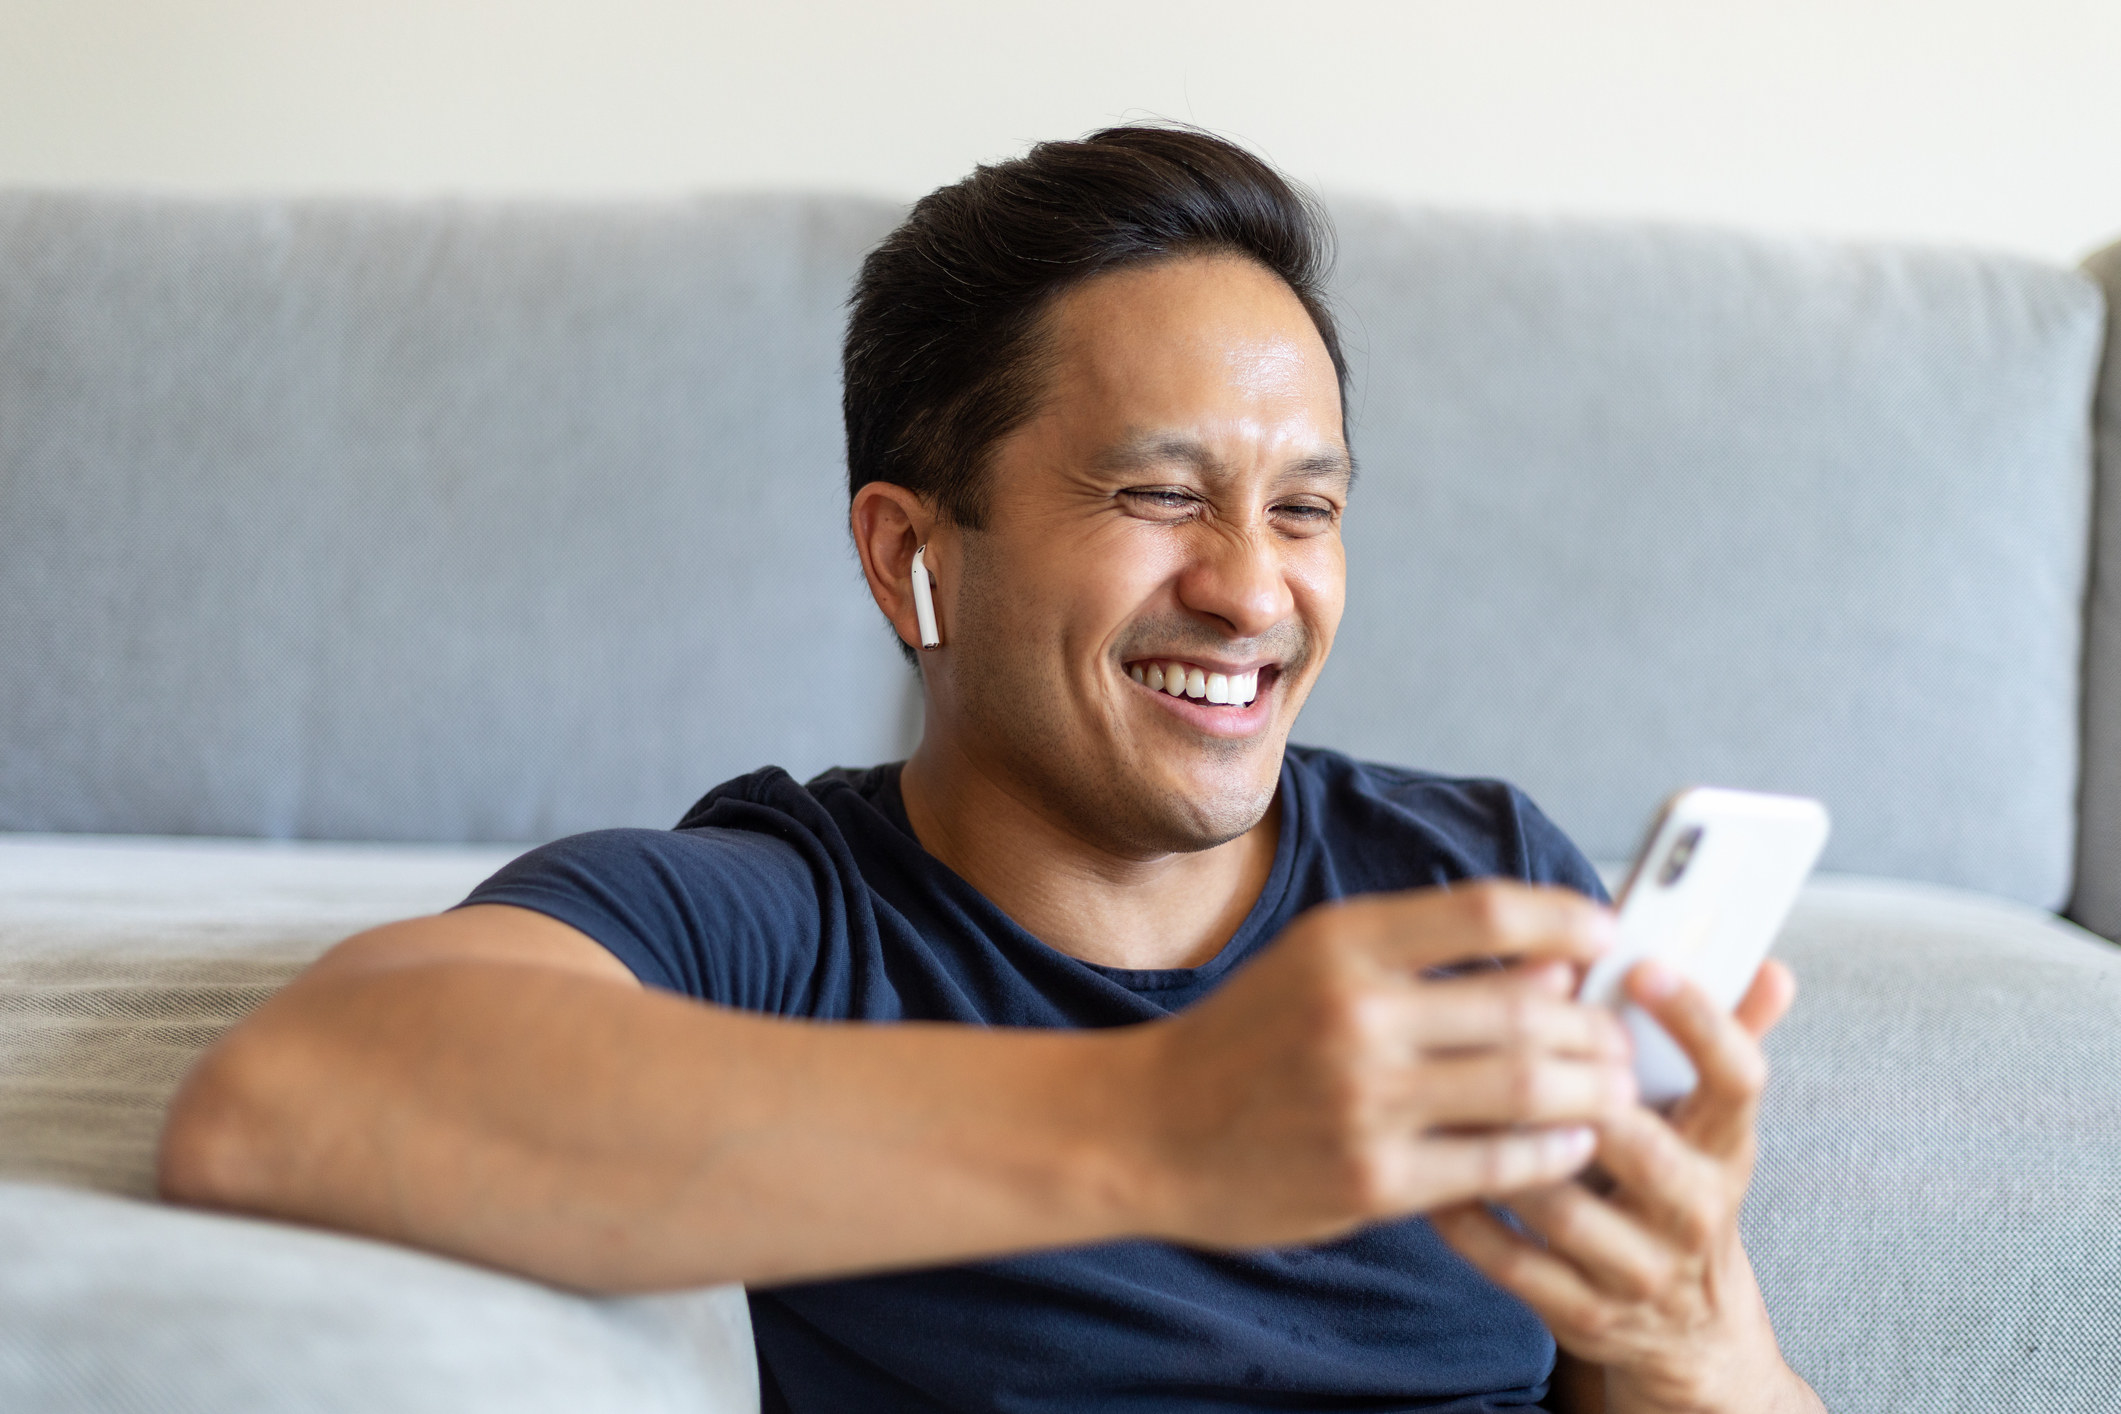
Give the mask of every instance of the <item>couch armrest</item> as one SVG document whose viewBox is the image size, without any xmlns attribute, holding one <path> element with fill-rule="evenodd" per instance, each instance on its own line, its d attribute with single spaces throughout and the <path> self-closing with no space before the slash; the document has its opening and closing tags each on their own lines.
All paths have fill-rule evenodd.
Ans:
<svg viewBox="0 0 2121 1414">
<path fill-rule="evenodd" d="M 0 1182 L 0 1408 L 74 1414 L 120 1409 L 182 1414 L 291 1409 L 352 1414 L 616 1414 L 756 1414 L 759 1404 L 748 1311 L 737 1286 L 648 1298 L 593 1300 L 387 1244 L 282 1224 L 193 1212 L 99 1193 Z"/>
</svg>

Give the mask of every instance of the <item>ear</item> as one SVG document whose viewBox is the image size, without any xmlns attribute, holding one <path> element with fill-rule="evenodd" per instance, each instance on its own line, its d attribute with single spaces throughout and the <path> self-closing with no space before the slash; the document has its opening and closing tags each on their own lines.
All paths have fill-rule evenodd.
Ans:
<svg viewBox="0 0 2121 1414">
<path fill-rule="evenodd" d="M 906 644 L 918 650 L 920 643 L 917 613 L 914 602 L 911 570 L 914 553 L 924 545 L 928 547 L 924 562 L 932 578 L 939 581 L 938 547 L 928 542 L 938 520 L 932 508 L 907 488 L 884 482 L 869 482 L 856 492 L 850 512 L 851 531 L 873 599 Z"/>
</svg>

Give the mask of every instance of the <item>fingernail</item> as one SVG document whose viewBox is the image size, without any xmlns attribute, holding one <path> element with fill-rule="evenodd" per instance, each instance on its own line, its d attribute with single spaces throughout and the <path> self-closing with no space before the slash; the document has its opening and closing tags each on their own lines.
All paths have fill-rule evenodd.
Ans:
<svg viewBox="0 0 2121 1414">
<path fill-rule="evenodd" d="M 1617 916 L 1609 909 L 1599 908 L 1593 912 L 1587 932 L 1587 936 L 1594 949 L 1600 952 L 1609 951 L 1620 942 Z"/>
<path fill-rule="evenodd" d="M 1574 1165 L 1587 1162 L 1591 1156 L 1595 1146 L 1595 1137 L 1592 1130 L 1585 1126 L 1572 1126 L 1554 1132 L 1551 1142 L 1558 1162 Z"/>
<path fill-rule="evenodd" d="M 1537 965 L 1532 971 L 1531 979 L 1535 984 L 1561 996 L 1573 995 L 1576 985 L 1576 974 L 1574 968 L 1565 963 L 1552 962 Z"/>
<path fill-rule="evenodd" d="M 1681 980 L 1679 974 L 1664 963 L 1654 960 L 1649 960 L 1640 964 L 1634 971 L 1633 980 L 1639 993 L 1649 999 L 1656 1000 L 1668 997 L 1678 990 Z"/>
</svg>

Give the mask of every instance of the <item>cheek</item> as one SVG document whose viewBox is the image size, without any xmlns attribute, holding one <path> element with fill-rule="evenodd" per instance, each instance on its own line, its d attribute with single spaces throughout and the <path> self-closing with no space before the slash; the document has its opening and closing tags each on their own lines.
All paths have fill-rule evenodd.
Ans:
<svg viewBox="0 0 2121 1414">
<path fill-rule="evenodd" d="M 1182 537 L 1169 534 L 1169 528 L 1138 522 L 1122 526 L 1122 533 L 1102 535 L 1079 547 L 1064 580 L 1053 585 L 1051 603 L 1065 620 L 1068 643 L 1075 652 L 1097 654 L 1145 612 L 1155 612 L 1161 595 L 1177 582 L 1187 565 L 1189 550 Z"/>
<path fill-rule="evenodd" d="M 1337 535 L 1317 537 L 1315 541 L 1302 542 L 1288 559 L 1286 571 L 1298 614 L 1321 649 L 1332 641 L 1344 611 L 1346 590 L 1344 546 Z"/>
<path fill-rule="evenodd" d="M 1115 606 L 1127 593 L 1120 579 L 1131 567 L 1118 560 L 1081 554 L 1059 555 L 1048 545 L 1042 554 L 992 557 L 978 567 L 968 569 L 961 612 L 967 665 L 979 674 L 1005 674 L 1019 692 L 1055 692 L 1110 633 Z"/>
</svg>

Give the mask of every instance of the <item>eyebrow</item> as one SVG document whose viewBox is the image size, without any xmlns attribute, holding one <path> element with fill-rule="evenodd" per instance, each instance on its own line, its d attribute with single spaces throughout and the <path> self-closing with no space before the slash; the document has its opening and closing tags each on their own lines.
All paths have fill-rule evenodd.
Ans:
<svg viewBox="0 0 2121 1414">
<path fill-rule="evenodd" d="M 1094 464 L 1101 471 L 1136 471 L 1173 462 L 1188 464 L 1207 477 L 1225 474 L 1224 465 L 1203 442 L 1182 433 L 1137 433 L 1107 448 L 1096 457 Z M 1337 479 L 1352 484 L 1356 471 L 1351 457 L 1343 451 L 1329 451 L 1302 458 L 1281 469 L 1280 476 L 1304 479 Z"/>
</svg>

